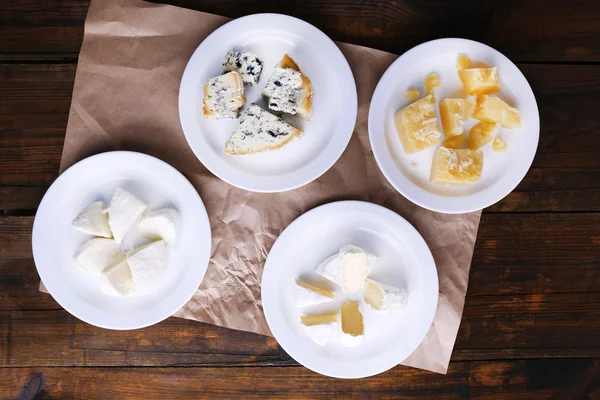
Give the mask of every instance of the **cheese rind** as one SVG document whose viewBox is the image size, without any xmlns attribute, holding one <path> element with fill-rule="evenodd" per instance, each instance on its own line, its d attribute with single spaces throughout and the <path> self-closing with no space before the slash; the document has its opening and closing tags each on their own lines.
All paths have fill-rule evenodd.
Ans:
<svg viewBox="0 0 600 400">
<path fill-rule="evenodd" d="M 296 294 L 294 306 L 297 307 L 306 307 L 310 306 L 324 303 L 330 301 L 334 297 L 333 293 L 326 290 L 318 287 L 314 285 L 296 279 Z"/>
<path fill-rule="evenodd" d="M 144 291 L 155 282 L 163 274 L 166 261 L 167 253 L 166 245 L 163 240 L 159 240 L 135 248 L 128 254 L 127 259 L 131 271 L 133 286 L 138 290 Z"/>
<path fill-rule="evenodd" d="M 476 95 L 496 93 L 500 91 L 498 72 L 496 67 L 492 67 L 490 68 L 475 68 L 459 69 L 458 72 L 459 77 L 463 84 L 467 93 L 471 95 Z"/>
<path fill-rule="evenodd" d="M 251 104 L 246 111 L 241 117 L 234 132 L 226 143 L 225 152 L 234 155 L 238 155 L 262 152 L 279 148 L 287 144 L 292 140 L 298 137 L 302 131 L 265 110 L 255 104 Z"/>
<path fill-rule="evenodd" d="M 82 232 L 96 236 L 108 238 L 112 238 L 113 234 L 108 223 L 108 217 L 106 205 L 103 201 L 95 201 L 79 212 L 77 216 L 73 220 L 71 224 L 73 228 Z"/>
<path fill-rule="evenodd" d="M 125 256 L 121 256 L 119 260 L 112 265 L 105 268 L 102 272 L 102 291 L 107 294 L 112 294 L 125 295 L 134 291 L 131 271 Z"/>
<path fill-rule="evenodd" d="M 332 322 L 336 322 L 338 319 L 338 313 L 329 313 L 325 314 L 305 315 L 301 316 L 301 322 L 306 326 L 311 326 L 315 325 L 328 323 Z"/>
<path fill-rule="evenodd" d="M 452 185 L 462 185 L 476 182 L 480 179 L 483 166 L 483 153 L 477 150 L 463 149 L 451 149 L 444 147 L 440 147 L 435 153 L 431 171 L 430 180 L 433 183 Z"/>
<path fill-rule="evenodd" d="M 440 114 L 444 133 L 446 137 L 451 137 L 460 135 L 464 133 L 463 124 L 471 117 L 476 105 L 475 99 L 456 99 L 446 98 L 440 102 Z"/>
<path fill-rule="evenodd" d="M 256 86 L 263 68 L 263 63 L 255 53 L 247 52 L 229 51 L 226 55 L 224 66 L 224 73 L 231 71 L 235 71 L 241 76 L 243 83 L 247 85 Z"/>
<path fill-rule="evenodd" d="M 499 123 L 503 128 L 513 129 L 521 127 L 520 113 L 516 108 L 509 106 L 506 102 L 495 96 L 482 95 L 477 97 L 477 103 L 472 116 L 476 119 L 494 124 Z"/>
<path fill-rule="evenodd" d="M 400 288 L 370 279 L 366 279 L 365 284 L 364 301 L 374 309 L 381 312 L 388 312 L 395 308 L 402 308 L 406 307 L 408 300 L 408 295 L 409 293 L 407 289 Z"/>
<path fill-rule="evenodd" d="M 341 307 L 341 333 L 340 340 L 342 344 L 349 347 L 353 347 L 362 344 L 364 337 L 364 331 L 363 316 L 360 310 L 360 304 L 356 301 L 347 300 Z"/>
<path fill-rule="evenodd" d="M 165 208 L 147 212 L 138 225 L 138 232 L 143 236 L 152 239 L 162 239 L 170 246 L 174 244 L 176 236 L 176 225 L 179 218 L 179 213 L 175 210 L 171 208 Z"/>
<path fill-rule="evenodd" d="M 437 120 L 434 110 L 434 100 L 432 95 L 429 95 L 396 112 L 394 119 L 396 129 L 406 153 L 411 154 L 421 151 L 431 146 L 440 142 L 441 133 L 438 127 Z"/>
<path fill-rule="evenodd" d="M 345 293 L 352 293 L 363 287 L 366 276 L 374 266 L 377 260 L 376 256 L 366 252 L 358 246 L 350 245 L 346 245 L 341 248 L 338 254 L 327 259 L 318 266 L 316 270 L 317 273 L 337 284 L 341 285 Z"/>
<path fill-rule="evenodd" d="M 113 195 L 108 212 L 108 222 L 116 242 L 119 243 L 123 242 L 124 237 L 147 207 L 147 204 L 134 195 L 124 189 L 118 188 Z"/>
<path fill-rule="evenodd" d="M 104 238 L 92 238 L 79 247 L 73 256 L 74 261 L 84 270 L 94 275 L 100 275 L 103 270 L 107 267 L 114 264 L 121 253 L 121 246 L 112 239 Z"/>
<path fill-rule="evenodd" d="M 486 144 L 490 142 L 498 132 L 498 124 L 488 123 L 481 120 L 479 123 L 472 127 L 469 136 L 469 149 L 476 150 L 482 147 Z"/>
<path fill-rule="evenodd" d="M 246 103 L 244 83 L 241 76 L 234 70 L 223 75 L 212 78 L 208 81 L 204 88 L 203 105 L 203 113 L 206 118 L 214 119 L 235 118 L 239 115 L 239 109 Z"/>
</svg>

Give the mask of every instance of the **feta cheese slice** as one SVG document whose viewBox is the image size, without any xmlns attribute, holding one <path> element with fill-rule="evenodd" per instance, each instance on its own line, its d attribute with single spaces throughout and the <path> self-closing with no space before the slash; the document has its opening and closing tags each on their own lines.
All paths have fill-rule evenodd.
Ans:
<svg viewBox="0 0 600 400">
<path fill-rule="evenodd" d="M 167 255 L 166 243 L 162 240 L 158 240 L 135 248 L 128 254 L 127 259 L 131 272 L 133 285 L 136 290 L 143 291 L 147 290 L 163 273 Z"/>
<path fill-rule="evenodd" d="M 169 208 L 165 208 L 147 212 L 141 221 L 138 227 L 138 232 L 143 236 L 152 239 L 162 239 L 170 246 L 174 244 L 176 233 L 176 224 L 179 218 L 179 214 L 176 210 Z"/>
<path fill-rule="evenodd" d="M 364 251 L 360 247 L 352 245 L 347 245 L 341 248 L 337 256 L 333 256 L 326 260 L 318 266 L 316 272 L 328 279 L 342 286 L 345 293 L 352 293 L 362 288 L 367 275 L 375 265 L 377 257 Z"/>
<path fill-rule="evenodd" d="M 134 291 L 131 271 L 125 256 L 121 256 L 114 264 L 105 268 L 102 272 L 102 292 L 109 294 L 125 295 Z"/>
<path fill-rule="evenodd" d="M 124 189 L 118 188 L 113 195 L 108 212 L 108 222 L 114 237 L 114 240 L 118 243 L 122 243 L 124 237 L 147 207 L 147 204 L 134 195 Z"/>
<path fill-rule="evenodd" d="M 104 238 L 92 238 L 78 248 L 73 257 L 74 261 L 84 270 L 95 275 L 100 275 L 103 270 L 107 267 L 114 264 L 115 260 L 121 255 L 121 246 L 112 239 Z"/>
<path fill-rule="evenodd" d="M 329 291 L 308 283 L 302 281 L 297 279 L 296 282 L 296 297 L 294 305 L 296 307 L 306 307 L 327 302 L 334 298 L 334 294 Z"/>
<path fill-rule="evenodd" d="M 406 308 L 409 293 L 407 289 L 400 288 L 370 279 L 366 279 L 365 283 L 364 300 L 368 304 L 374 309 L 381 312 L 388 312 L 395 308 Z"/>
<path fill-rule="evenodd" d="M 342 306 L 341 311 L 341 331 L 340 342 L 347 347 L 354 347 L 360 345 L 364 339 L 364 331 L 363 316 L 360 310 L 360 304 L 356 301 L 347 300 Z"/>
<path fill-rule="evenodd" d="M 95 201 L 79 212 L 77 216 L 73 220 L 71 224 L 73 228 L 82 232 L 96 236 L 108 238 L 112 238 L 112 233 L 108 223 L 108 217 L 105 203 L 101 201 Z"/>
<path fill-rule="evenodd" d="M 332 335 L 338 320 L 338 313 L 331 313 L 327 314 L 322 314 L 301 316 L 301 321 L 305 327 L 305 330 L 310 339 L 319 345 L 324 346 Z"/>
</svg>

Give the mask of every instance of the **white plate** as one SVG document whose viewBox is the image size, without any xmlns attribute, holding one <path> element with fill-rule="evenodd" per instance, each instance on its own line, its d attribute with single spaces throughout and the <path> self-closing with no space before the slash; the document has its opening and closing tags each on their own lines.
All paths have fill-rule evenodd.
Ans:
<svg viewBox="0 0 600 400">
<path fill-rule="evenodd" d="M 383 372 L 400 363 L 416 349 L 429 330 L 436 310 L 438 298 L 438 282 L 436 266 L 429 248 L 418 232 L 404 219 L 386 208 L 366 202 L 342 201 L 321 206 L 306 213 L 289 225 L 276 241 L 268 256 L 263 272 L 262 285 L 262 298 L 265 315 L 270 329 L 279 343 L 290 356 L 309 369 L 328 376 L 343 378 L 360 378 Z M 380 257 L 370 276 L 374 279 L 400 287 L 408 288 L 410 293 L 407 307 L 388 314 L 380 314 L 364 304 L 362 291 L 351 295 L 343 294 L 340 287 L 336 288 L 336 298 L 330 303 L 300 309 L 294 307 L 295 279 L 301 277 L 324 282 L 328 281 L 316 274 L 315 269 L 323 260 L 336 253 L 345 244 L 354 244 Z M 365 341 L 358 347 L 343 347 L 335 336 L 323 347 L 316 344 L 306 335 L 299 317 L 304 314 L 336 311 L 346 299 L 361 300 L 365 327 Z"/>
<path fill-rule="evenodd" d="M 530 86 L 521 72 L 509 59 L 489 46 L 465 39 L 439 39 L 419 45 L 400 56 L 387 70 L 378 84 L 372 99 L 369 114 L 369 133 L 374 155 L 383 173 L 391 184 L 408 199 L 425 208 L 442 213 L 464 213 L 482 209 L 495 203 L 511 192 L 524 177 L 532 163 L 538 143 L 540 126 L 537 104 Z M 499 136 L 508 143 L 507 153 L 496 153 L 491 150 L 491 142 L 482 148 L 484 155 L 484 165 L 481 179 L 473 185 L 456 187 L 433 184 L 428 181 L 434 152 L 440 146 L 435 146 L 411 155 L 406 154 L 395 129 L 393 117 L 395 112 L 413 102 L 404 97 L 406 89 L 413 87 L 424 93 L 423 82 L 426 75 L 434 71 L 440 78 L 443 85 L 434 92 L 438 101 L 448 97 L 455 97 L 463 89 L 455 67 L 457 55 L 462 53 L 466 54 L 473 60 L 481 61 L 498 68 L 501 84 L 501 92 L 497 95 L 516 107 L 521 113 L 522 128 L 512 130 L 500 128 Z M 471 120 L 465 127 L 465 132 L 469 131 L 476 121 Z"/>
<path fill-rule="evenodd" d="M 53 298 L 66 310 L 81 320 L 100 327 L 112 329 L 136 329 L 154 324 L 172 315 L 188 301 L 201 283 L 207 268 L 211 249 L 211 232 L 208 217 L 202 201 L 194 188 L 181 173 L 163 161 L 141 153 L 118 151 L 95 155 L 79 162 L 60 175 L 46 193 L 38 209 L 33 226 L 32 243 L 34 260 L 40 277 Z M 124 296 L 109 296 L 100 291 L 100 278 L 92 276 L 77 266 L 72 260 L 75 249 L 93 236 L 84 234 L 71 227 L 71 222 L 78 212 L 94 201 L 101 200 L 108 205 L 115 190 L 120 187 L 130 191 L 148 203 L 149 210 L 164 207 L 176 208 L 180 214 L 175 245 L 170 249 L 163 278 L 147 293 Z M 124 249 L 149 241 L 138 238 L 134 228 L 126 237 L 123 244 Z"/>
<path fill-rule="evenodd" d="M 179 97 L 179 110 L 181 123 L 189 145 L 203 165 L 221 179 L 237 187 L 256 192 L 279 192 L 293 189 L 313 181 L 329 169 L 341 155 L 350 140 L 356 120 L 357 106 L 356 88 L 352 73 L 345 58 L 334 42 L 318 29 L 303 21 L 289 16 L 274 14 L 258 14 L 237 19 L 219 28 L 204 40 L 194 53 L 187 65 L 181 83 Z M 253 101 L 264 107 L 261 94 L 276 65 L 285 53 L 289 54 L 311 80 L 314 90 L 314 104 L 311 122 L 287 115 L 282 117 L 295 125 L 304 129 L 303 135 L 297 140 L 276 151 L 239 156 L 224 154 L 225 143 L 237 125 L 237 119 L 208 120 L 203 117 L 202 108 L 203 88 L 209 78 L 222 74 L 226 52 L 233 49 L 250 51 L 256 54 L 265 64 L 257 87 L 246 87 L 247 102 L 242 111 Z"/>
</svg>

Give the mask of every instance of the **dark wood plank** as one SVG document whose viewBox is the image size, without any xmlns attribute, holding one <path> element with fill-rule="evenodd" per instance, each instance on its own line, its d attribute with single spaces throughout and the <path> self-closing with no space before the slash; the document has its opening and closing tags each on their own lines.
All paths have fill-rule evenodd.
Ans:
<svg viewBox="0 0 600 400">
<path fill-rule="evenodd" d="M 539 149 L 531 170 L 515 191 L 489 210 L 494 211 L 600 211 L 600 160 L 594 149 L 600 147 L 600 119 L 589 117 L 595 114 L 595 100 L 600 93 L 600 66 L 544 65 L 521 65 L 538 98 L 542 120 L 542 130 Z M 0 64 L 0 80 L 6 83 L 0 86 L 0 147 L 0 209 L 32 209 L 36 207 L 43 192 L 57 176 L 69 109 L 75 65 L 55 64 L 34 65 Z"/>
<path fill-rule="evenodd" d="M 282 2 L 278 0 L 227 0 L 216 2 L 209 0 L 170 0 L 166 3 L 231 17 L 235 17 L 262 12 L 277 12 L 297 16 L 317 26 L 334 39 L 380 49 L 399 54 L 424 41 L 442 37 L 463 37 L 481 41 L 495 47 L 511 58 L 520 61 L 600 61 L 600 28 L 596 22 L 600 15 L 596 1 L 590 0 L 564 2 L 560 0 L 532 1 L 527 2 L 515 0 L 498 2 L 458 1 L 417 2 L 408 0 L 389 2 L 377 0 L 358 1 L 336 0 L 311 0 Z M 11 2 L 0 10 L 0 60 L 2 54 L 57 53 L 69 53 L 74 58 L 80 49 L 88 0 L 48 0 L 42 5 L 36 0 Z"/>
<path fill-rule="evenodd" d="M 594 398 L 600 395 L 600 361 L 596 359 L 586 360 L 536 360 L 497 362 L 463 362 L 451 364 L 448 374 L 444 376 L 406 367 L 398 367 L 374 377 L 357 380 L 344 380 L 325 377 L 301 367 L 227 368 L 21 368 L 4 369 L 0 374 L 0 396 L 16 398 L 22 389 L 33 376 L 41 374 L 44 382 L 42 398 L 152 398 L 169 399 L 192 398 L 278 398 L 282 397 L 305 398 L 376 398 L 380 399 L 417 398 L 456 399 L 476 398 L 493 399 L 545 399 L 555 396 L 559 398 Z"/>
</svg>

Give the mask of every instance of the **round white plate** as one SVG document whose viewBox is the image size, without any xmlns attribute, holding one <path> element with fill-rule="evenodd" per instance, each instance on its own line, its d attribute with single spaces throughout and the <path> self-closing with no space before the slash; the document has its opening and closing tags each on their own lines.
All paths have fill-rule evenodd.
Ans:
<svg viewBox="0 0 600 400">
<path fill-rule="evenodd" d="M 270 329 L 279 343 L 290 356 L 309 369 L 328 376 L 343 378 L 358 378 L 374 375 L 390 369 L 401 362 L 417 348 L 429 330 L 436 310 L 438 299 L 438 283 L 437 272 L 433 257 L 427 245 L 416 229 L 400 216 L 383 207 L 369 203 L 354 201 L 341 201 L 320 206 L 304 214 L 289 225 L 276 241 L 269 254 L 264 268 L 262 280 L 262 298 L 265 315 Z M 378 313 L 363 302 L 363 291 L 348 295 L 343 293 L 340 287 L 336 287 L 336 298 L 330 303 L 303 308 L 294 308 L 295 280 L 301 277 L 310 281 L 323 282 L 324 286 L 328 281 L 316 274 L 315 269 L 323 260 L 336 253 L 346 244 L 354 244 L 379 257 L 378 263 L 368 277 L 399 287 L 409 288 L 408 306 L 388 314 Z M 324 347 L 319 346 L 308 337 L 300 320 L 300 315 L 336 311 L 346 299 L 361 300 L 365 329 L 364 343 L 357 347 L 344 347 L 335 333 Z"/>
<path fill-rule="evenodd" d="M 372 99 L 369 114 L 369 132 L 371 145 L 378 164 L 387 179 L 404 197 L 425 208 L 442 213 L 464 213 L 482 209 L 495 203 L 510 193 L 524 177 L 532 163 L 537 148 L 540 127 L 538 110 L 535 98 L 530 86 L 520 70 L 506 57 L 491 47 L 470 40 L 449 38 L 431 41 L 418 46 L 401 55 L 387 70 L 378 84 Z M 435 72 L 441 79 L 441 86 L 434 91 L 438 101 L 448 97 L 457 97 L 463 87 L 458 77 L 456 66 L 457 54 L 466 54 L 474 61 L 480 61 L 498 68 L 501 84 L 501 92 L 496 95 L 519 109 L 523 128 L 512 130 L 501 128 L 498 135 L 509 144 L 506 154 L 491 151 L 491 142 L 480 149 L 484 154 L 484 165 L 481 179 L 473 185 L 454 187 L 430 183 L 429 178 L 433 156 L 439 144 L 412 155 L 406 154 L 394 126 L 394 113 L 413 102 L 404 97 L 407 88 L 417 88 L 424 94 L 423 80 L 428 73 Z M 470 120 L 465 127 L 465 133 L 469 131 L 476 121 Z M 439 115 L 437 104 L 435 112 Z"/>
<path fill-rule="evenodd" d="M 83 321 L 101 327 L 111 329 L 134 329 L 149 326 L 165 319 L 181 308 L 193 295 L 203 279 L 209 262 L 211 246 L 211 233 L 209 221 L 203 202 L 194 188 L 181 173 L 163 161 L 141 153 L 117 151 L 95 155 L 79 162 L 60 175 L 46 193 L 38 209 L 33 226 L 32 242 L 34 261 L 42 281 L 55 300 L 66 310 Z M 92 237 L 71 228 L 71 222 L 78 212 L 94 201 L 102 200 L 108 205 L 116 188 L 124 188 L 146 202 L 149 210 L 165 207 L 174 208 L 180 212 L 175 244 L 169 251 L 163 277 L 147 293 L 124 296 L 112 296 L 101 292 L 101 279 L 84 271 L 73 262 L 72 257 L 78 247 Z M 122 248 L 127 249 L 148 241 L 138 237 L 134 227 L 125 238 Z"/>
<path fill-rule="evenodd" d="M 259 192 L 279 192 L 293 189 L 313 181 L 329 169 L 342 154 L 351 137 L 356 120 L 357 106 L 356 88 L 352 73 L 344 56 L 335 44 L 322 32 L 313 26 L 299 19 L 279 14 L 257 14 L 234 20 L 216 30 L 202 42 L 189 61 L 182 78 L 179 95 L 179 110 L 181 123 L 189 145 L 203 165 L 222 180 L 243 189 Z M 305 131 L 300 138 L 275 151 L 238 156 L 224 154 L 225 143 L 234 130 L 238 119 L 210 120 L 204 118 L 202 102 L 204 86 L 209 79 L 222 74 L 224 60 L 227 52 L 235 49 L 253 52 L 265 63 L 257 87 L 246 86 L 246 103 L 242 113 L 252 101 L 266 108 L 261 93 L 284 53 L 288 53 L 311 80 L 314 91 L 314 103 L 311 121 L 306 121 L 285 114 L 282 118 Z"/>
</svg>

